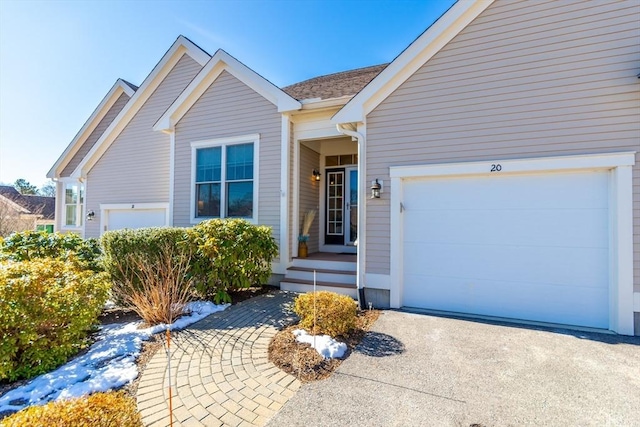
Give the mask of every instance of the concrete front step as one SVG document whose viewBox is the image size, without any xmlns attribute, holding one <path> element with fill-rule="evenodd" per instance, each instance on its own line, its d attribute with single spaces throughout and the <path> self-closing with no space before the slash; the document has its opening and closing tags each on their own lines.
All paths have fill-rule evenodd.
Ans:
<svg viewBox="0 0 640 427">
<path fill-rule="evenodd" d="M 285 280 L 293 279 L 313 281 L 314 271 L 316 272 L 316 280 L 319 282 L 338 283 L 355 285 L 356 281 L 356 272 L 347 270 L 338 270 L 314 269 L 294 266 L 287 269 Z"/>
<path fill-rule="evenodd" d="M 356 262 L 347 261 L 325 260 L 310 258 L 294 258 L 292 262 L 294 267 L 321 270 L 328 270 L 351 271 L 355 272 L 357 268 Z"/>
<path fill-rule="evenodd" d="M 357 290 L 355 284 L 349 284 L 326 282 L 322 282 L 316 281 L 316 291 L 328 291 L 337 293 L 347 295 L 357 300 Z M 313 280 L 305 280 L 284 278 L 284 280 L 280 282 L 280 288 L 283 290 L 302 293 L 313 292 Z"/>
</svg>

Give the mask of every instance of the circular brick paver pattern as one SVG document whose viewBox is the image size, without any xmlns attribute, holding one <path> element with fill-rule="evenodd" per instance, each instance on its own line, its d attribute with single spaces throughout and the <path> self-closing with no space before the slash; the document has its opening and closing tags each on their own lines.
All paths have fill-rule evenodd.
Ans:
<svg viewBox="0 0 640 427">
<path fill-rule="evenodd" d="M 172 334 L 171 357 L 172 399 L 174 426 L 263 426 L 300 387 L 300 383 L 295 377 L 280 370 L 268 360 L 268 346 L 271 339 L 281 328 L 291 323 L 294 318 L 289 308 L 292 300 L 292 295 L 284 292 L 275 292 L 245 301 L 206 318 L 184 330 Z M 168 368 L 166 351 L 161 350 L 153 356 L 142 375 L 137 394 L 137 404 L 146 426 L 169 426 Z"/>
</svg>

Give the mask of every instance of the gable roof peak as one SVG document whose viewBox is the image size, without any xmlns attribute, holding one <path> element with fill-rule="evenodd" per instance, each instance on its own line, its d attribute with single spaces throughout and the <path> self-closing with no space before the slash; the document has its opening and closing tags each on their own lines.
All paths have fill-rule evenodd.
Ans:
<svg viewBox="0 0 640 427">
<path fill-rule="evenodd" d="M 135 92 L 140 87 L 138 86 L 137 86 L 124 79 L 121 78 L 117 79 L 126 85 L 130 88 Z"/>
<path fill-rule="evenodd" d="M 123 93 L 130 99 L 134 94 L 138 87 L 120 78 L 116 81 L 78 132 L 48 172 L 46 176 L 49 178 L 59 178 L 64 168 L 78 151 L 92 132 L 114 104 Z"/>
<path fill-rule="evenodd" d="M 208 53 L 184 36 L 180 35 L 166 52 L 144 80 L 124 107 L 103 133 L 95 144 L 78 165 L 70 176 L 74 178 L 83 178 L 113 142 L 144 104 L 184 55 L 187 55 L 202 67 L 212 58 Z"/>
<path fill-rule="evenodd" d="M 279 112 L 297 110 L 301 108 L 301 104 L 281 89 L 222 49 L 220 48 L 214 54 L 207 63 L 165 112 L 157 121 L 153 127 L 155 131 L 172 132 L 174 126 L 224 71 L 229 73 L 276 106 Z"/>
<path fill-rule="evenodd" d="M 445 46 L 495 1 L 493 0 L 465 0 L 457 2 L 452 6 L 403 51 L 378 75 L 330 119 L 335 124 L 360 122 L 395 90 Z"/>
<path fill-rule="evenodd" d="M 179 43 L 189 48 L 194 49 L 203 53 L 206 55 L 206 60 L 208 61 L 211 56 L 209 53 L 197 44 L 187 37 L 181 34 L 176 38 L 176 43 L 180 42 Z M 200 64 L 203 65 L 205 64 Z"/>
</svg>

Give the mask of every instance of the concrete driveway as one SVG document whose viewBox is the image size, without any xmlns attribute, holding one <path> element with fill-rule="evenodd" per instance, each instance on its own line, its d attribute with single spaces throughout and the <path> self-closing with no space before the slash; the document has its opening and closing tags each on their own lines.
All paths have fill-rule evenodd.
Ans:
<svg viewBox="0 0 640 427">
<path fill-rule="evenodd" d="M 270 422 L 268 426 L 469 426 L 475 424 L 486 426 L 534 425 L 571 426 L 640 426 L 640 338 L 529 327 L 388 311 L 383 313 L 361 345 L 328 380 L 304 385 Z"/>
</svg>

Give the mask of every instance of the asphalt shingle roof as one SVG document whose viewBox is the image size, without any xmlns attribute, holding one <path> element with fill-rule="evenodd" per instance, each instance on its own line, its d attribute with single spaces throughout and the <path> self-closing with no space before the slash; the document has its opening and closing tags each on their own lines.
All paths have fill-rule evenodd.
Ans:
<svg viewBox="0 0 640 427">
<path fill-rule="evenodd" d="M 0 186 L 0 194 L 15 203 L 28 210 L 30 213 L 35 214 L 43 215 L 43 219 L 51 220 L 55 219 L 55 197 L 32 195 L 22 195 L 13 186 Z"/>
<path fill-rule="evenodd" d="M 316 77 L 282 88 L 285 93 L 298 100 L 311 99 L 319 98 L 324 99 L 336 98 L 356 94 L 361 90 L 383 70 L 388 64 L 379 65 L 362 68 Z"/>
<path fill-rule="evenodd" d="M 127 81 L 128 80 L 121 79 L 124 83 L 128 85 L 129 87 L 135 91 L 137 91 L 138 87 L 138 86 L 135 85 Z"/>
</svg>

